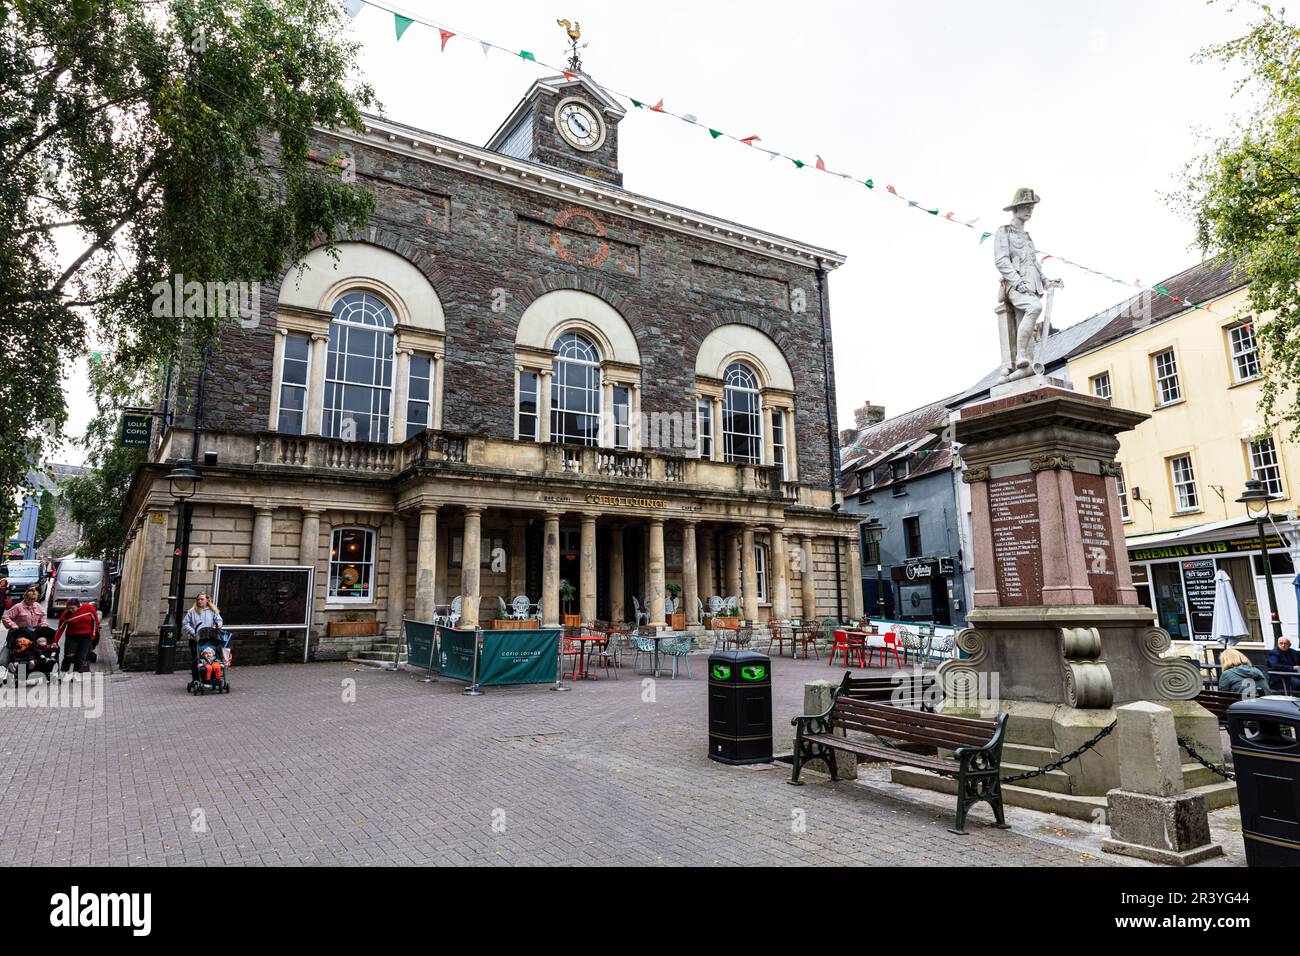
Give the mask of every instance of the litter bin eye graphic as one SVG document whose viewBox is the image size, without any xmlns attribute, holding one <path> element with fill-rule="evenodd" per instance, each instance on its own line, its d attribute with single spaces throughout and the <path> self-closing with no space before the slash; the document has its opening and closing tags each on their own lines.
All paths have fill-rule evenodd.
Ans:
<svg viewBox="0 0 1300 956">
<path fill-rule="evenodd" d="M 741 673 L 742 679 L 753 681 L 762 680 L 766 675 L 766 667 L 763 665 L 749 665 L 741 667 Z"/>
<path fill-rule="evenodd" d="M 713 666 L 712 671 L 712 675 L 714 679 L 722 681 L 728 680 L 731 675 L 731 666 L 718 664 Z"/>
</svg>

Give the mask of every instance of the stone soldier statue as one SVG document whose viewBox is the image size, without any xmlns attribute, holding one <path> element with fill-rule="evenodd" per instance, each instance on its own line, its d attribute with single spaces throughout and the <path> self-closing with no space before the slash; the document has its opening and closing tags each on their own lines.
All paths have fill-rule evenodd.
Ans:
<svg viewBox="0 0 1300 956">
<path fill-rule="evenodd" d="M 1001 276 L 998 307 L 999 327 L 1004 365 L 1000 382 L 1032 375 L 1034 330 L 1043 311 L 1045 294 L 1049 288 L 1060 288 L 1064 284 L 1059 280 L 1046 280 L 1042 273 L 1033 240 L 1024 228 L 1040 198 L 1031 188 L 1019 188 L 1012 201 L 1004 210 L 1012 213 L 1012 222 L 998 228 L 995 237 L 994 252 L 995 264 Z"/>
</svg>

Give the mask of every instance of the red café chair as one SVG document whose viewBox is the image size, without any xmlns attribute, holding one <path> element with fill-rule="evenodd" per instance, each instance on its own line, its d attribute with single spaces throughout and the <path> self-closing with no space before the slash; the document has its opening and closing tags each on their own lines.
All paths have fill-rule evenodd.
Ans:
<svg viewBox="0 0 1300 956">
<path fill-rule="evenodd" d="M 837 651 L 841 656 L 845 667 L 851 667 L 850 658 L 855 653 L 859 662 L 859 666 L 865 668 L 867 665 L 863 655 L 863 643 L 860 639 L 851 641 L 846 631 L 836 629 L 833 633 L 833 642 L 830 654 L 828 658 L 828 665 L 833 667 Z"/>
<path fill-rule="evenodd" d="M 562 660 L 569 657 L 573 657 L 573 671 L 569 676 L 571 680 L 576 680 L 581 656 L 581 652 L 580 645 L 571 638 L 564 635 L 561 639 L 562 642 L 561 651 Z"/>
<path fill-rule="evenodd" d="M 872 645 L 869 649 L 869 659 L 873 660 L 875 651 L 880 650 L 882 661 L 881 666 L 886 665 L 889 654 L 893 654 L 897 667 L 901 669 L 903 665 L 902 659 L 899 653 L 899 641 L 896 632 L 886 632 L 883 636 L 884 646 L 878 648 Z"/>
</svg>

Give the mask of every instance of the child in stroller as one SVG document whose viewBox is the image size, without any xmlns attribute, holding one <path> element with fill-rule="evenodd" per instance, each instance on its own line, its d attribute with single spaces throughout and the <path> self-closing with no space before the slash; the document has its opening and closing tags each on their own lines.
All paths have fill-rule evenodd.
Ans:
<svg viewBox="0 0 1300 956">
<path fill-rule="evenodd" d="M 201 695 L 209 690 L 219 693 L 228 693 L 230 689 L 226 674 L 231 662 L 231 653 L 229 648 L 231 633 L 214 627 L 200 629 L 197 639 L 191 639 L 189 643 L 193 662 L 191 679 L 187 687 L 188 693 Z"/>
<path fill-rule="evenodd" d="M 25 673 L 29 680 L 37 674 L 43 674 L 49 682 L 57 666 L 58 656 L 58 645 L 54 641 L 55 631 L 47 626 L 15 628 L 10 630 L 7 635 L 8 661 L 2 677 L 7 681 L 10 674 L 17 675 Z"/>
</svg>

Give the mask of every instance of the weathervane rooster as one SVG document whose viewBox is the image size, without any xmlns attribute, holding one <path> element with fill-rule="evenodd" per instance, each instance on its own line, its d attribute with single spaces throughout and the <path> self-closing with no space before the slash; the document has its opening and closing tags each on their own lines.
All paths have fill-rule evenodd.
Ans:
<svg viewBox="0 0 1300 956">
<path fill-rule="evenodd" d="M 581 63 L 578 51 L 588 45 L 584 43 L 580 46 L 578 42 L 581 37 L 580 23 L 570 21 L 566 19 L 557 19 L 557 24 L 564 28 L 570 40 L 568 69 L 573 72 L 581 72 Z"/>
</svg>

